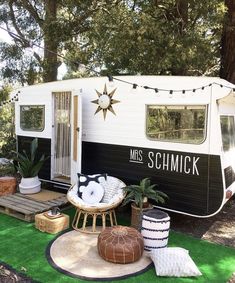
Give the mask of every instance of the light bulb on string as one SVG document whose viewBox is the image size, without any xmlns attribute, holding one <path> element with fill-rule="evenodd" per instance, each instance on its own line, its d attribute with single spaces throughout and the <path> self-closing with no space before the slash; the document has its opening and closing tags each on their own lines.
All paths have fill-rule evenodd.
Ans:
<svg viewBox="0 0 235 283">
<path fill-rule="evenodd" d="M 155 88 L 154 90 L 157 95 L 157 97 L 160 97 L 160 93 L 158 89 L 159 88 Z"/>
<path fill-rule="evenodd" d="M 113 86 L 114 88 L 114 81 L 112 76 L 111 75 L 107 75 L 108 79 L 108 86 L 112 88 Z"/>
<path fill-rule="evenodd" d="M 132 94 L 136 94 L 138 86 L 135 82 L 132 86 L 131 92 Z"/>
</svg>

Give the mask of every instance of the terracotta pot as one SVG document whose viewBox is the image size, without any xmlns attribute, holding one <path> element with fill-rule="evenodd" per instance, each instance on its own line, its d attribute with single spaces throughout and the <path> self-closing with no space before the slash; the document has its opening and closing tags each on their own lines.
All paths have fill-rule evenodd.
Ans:
<svg viewBox="0 0 235 283">
<path fill-rule="evenodd" d="M 137 207 L 135 203 L 132 203 L 131 206 L 132 211 L 131 218 L 131 227 L 132 227 L 140 231 L 141 229 L 141 228 L 142 222 L 141 224 L 142 218 L 141 211 L 139 207 Z M 142 212 L 146 211 L 147 210 L 152 209 L 153 207 L 149 202 L 147 207 L 143 207 Z"/>
<path fill-rule="evenodd" d="M 28 178 L 23 178 L 23 176 L 19 185 L 19 187 L 20 193 L 25 194 L 32 194 L 40 192 L 41 188 L 41 183 L 38 178 L 38 176 L 34 176 L 36 177 Z"/>
</svg>

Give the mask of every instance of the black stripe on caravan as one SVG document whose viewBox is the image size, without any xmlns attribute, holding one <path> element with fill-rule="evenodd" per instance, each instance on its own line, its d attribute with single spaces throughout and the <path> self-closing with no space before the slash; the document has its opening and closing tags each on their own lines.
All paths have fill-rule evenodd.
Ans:
<svg viewBox="0 0 235 283">
<path fill-rule="evenodd" d="M 160 206 L 180 212 L 187 213 L 199 216 L 207 216 L 218 211 L 223 201 L 223 196 L 224 192 L 221 167 L 220 159 L 220 155 L 211 155 L 188 152 L 181 152 L 148 148 L 127 146 L 88 142 L 82 142 L 82 172 L 86 174 L 105 173 L 119 178 L 128 184 L 137 184 L 142 178 L 150 177 L 152 182 L 158 185 L 158 189 L 166 193 L 169 197 L 165 204 Z"/>
</svg>

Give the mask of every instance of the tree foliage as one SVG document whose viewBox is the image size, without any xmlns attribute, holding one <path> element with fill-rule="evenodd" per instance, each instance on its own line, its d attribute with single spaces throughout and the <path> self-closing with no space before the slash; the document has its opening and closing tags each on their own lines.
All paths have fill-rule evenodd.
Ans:
<svg viewBox="0 0 235 283">
<path fill-rule="evenodd" d="M 208 1 L 196 0 L 89 0 L 42 0 L 0 0 L 0 24 L 5 26 L 13 39 L 13 44 L 1 43 L 0 48 L 0 57 L 5 63 L 1 72 L 3 77 L 26 84 L 32 84 L 41 80 L 46 81 L 56 80 L 58 67 L 66 54 L 66 62 L 69 72 L 66 78 L 92 75 L 94 69 L 102 73 L 121 74 L 197 75 L 219 75 L 220 59 L 222 58 L 221 74 L 229 80 L 227 69 L 231 70 L 233 56 L 227 50 L 233 50 L 232 36 L 233 17 L 235 7 L 234 0 L 212 0 Z M 33 44 L 45 49 L 36 48 L 32 49 Z M 81 69 L 81 64 L 85 65 L 87 69 Z M 231 36 L 227 36 L 229 29 Z M 221 43 L 222 30 L 223 34 Z"/>
<path fill-rule="evenodd" d="M 10 1 L 0 0 L 0 24 L 5 26 L 14 42 L 9 44 L 4 43 L 0 45 L 0 52 L 1 60 L 5 60 L 5 64 L 2 69 L 2 78 L 10 78 L 11 81 L 17 81 L 23 84 L 32 84 L 41 80 L 45 82 L 52 81 L 57 79 L 57 71 L 58 67 L 61 63 L 61 58 L 56 54 L 60 53 L 70 47 L 67 41 L 72 38 L 76 38 L 89 29 L 92 15 L 98 11 L 108 1 L 89 0 L 85 1 L 79 0 L 43 0 L 8 0 Z"/>
<path fill-rule="evenodd" d="M 11 158 L 12 158 L 14 154 L 13 154 L 12 150 L 14 150 L 16 146 L 15 145 L 15 138 L 14 117 L 14 108 L 12 104 L 8 104 L 3 107 L 0 108 L 0 157 Z M 9 99 L 9 95 L 11 88 L 8 86 L 4 86 L 0 91 L 0 101 L 4 101 L 8 99 Z"/>
<path fill-rule="evenodd" d="M 105 9 L 99 10 L 94 16 L 92 23 L 92 28 L 83 36 L 83 40 L 78 42 L 71 41 L 70 56 L 76 60 L 92 67 L 102 67 L 112 74 L 134 74 L 138 73 L 143 74 L 153 74 L 192 75 L 213 75 L 218 73 L 219 67 L 219 59 L 220 55 L 219 51 L 222 26 L 222 22 L 225 10 L 223 1 L 217 0 L 210 1 L 180 0 L 173 1 L 171 0 L 147 0 L 143 1 L 121 1 L 115 5 L 110 6 Z"/>
</svg>

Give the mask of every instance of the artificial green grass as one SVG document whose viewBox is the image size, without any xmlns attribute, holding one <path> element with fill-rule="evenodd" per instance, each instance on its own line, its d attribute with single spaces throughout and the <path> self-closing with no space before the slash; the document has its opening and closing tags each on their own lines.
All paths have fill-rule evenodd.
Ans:
<svg viewBox="0 0 235 283">
<path fill-rule="evenodd" d="M 34 224 L 30 224 L 2 214 L 0 214 L 0 260 L 10 265 L 18 271 L 25 271 L 26 275 L 37 281 L 44 283 L 58 283 L 87 282 L 87 281 L 67 276 L 59 272 L 50 266 L 45 256 L 45 251 L 48 244 L 56 235 L 43 233 L 35 229 Z M 230 248 L 219 245 L 209 243 L 180 233 L 170 232 L 169 242 L 169 246 L 176 246 L 185 248 L 189 250 L 190 255 L 202 273 L 203 275 L 199 277 L 186 278 L 164 277 L 156 277 L 154 267 L 140 275 L 127 278 L 123 280 L 109 281 L 110 282 L 137 283 L 146 282 L 173 283 L 186 283 L 190 282 L 203 283 L 226 283 L 235 270 L 235 249 Z M 72 215 L 74 211 L 70 210 L 64 213 Z M 120 224 L 127 224 L 123 222 Z"/>
</svg>

